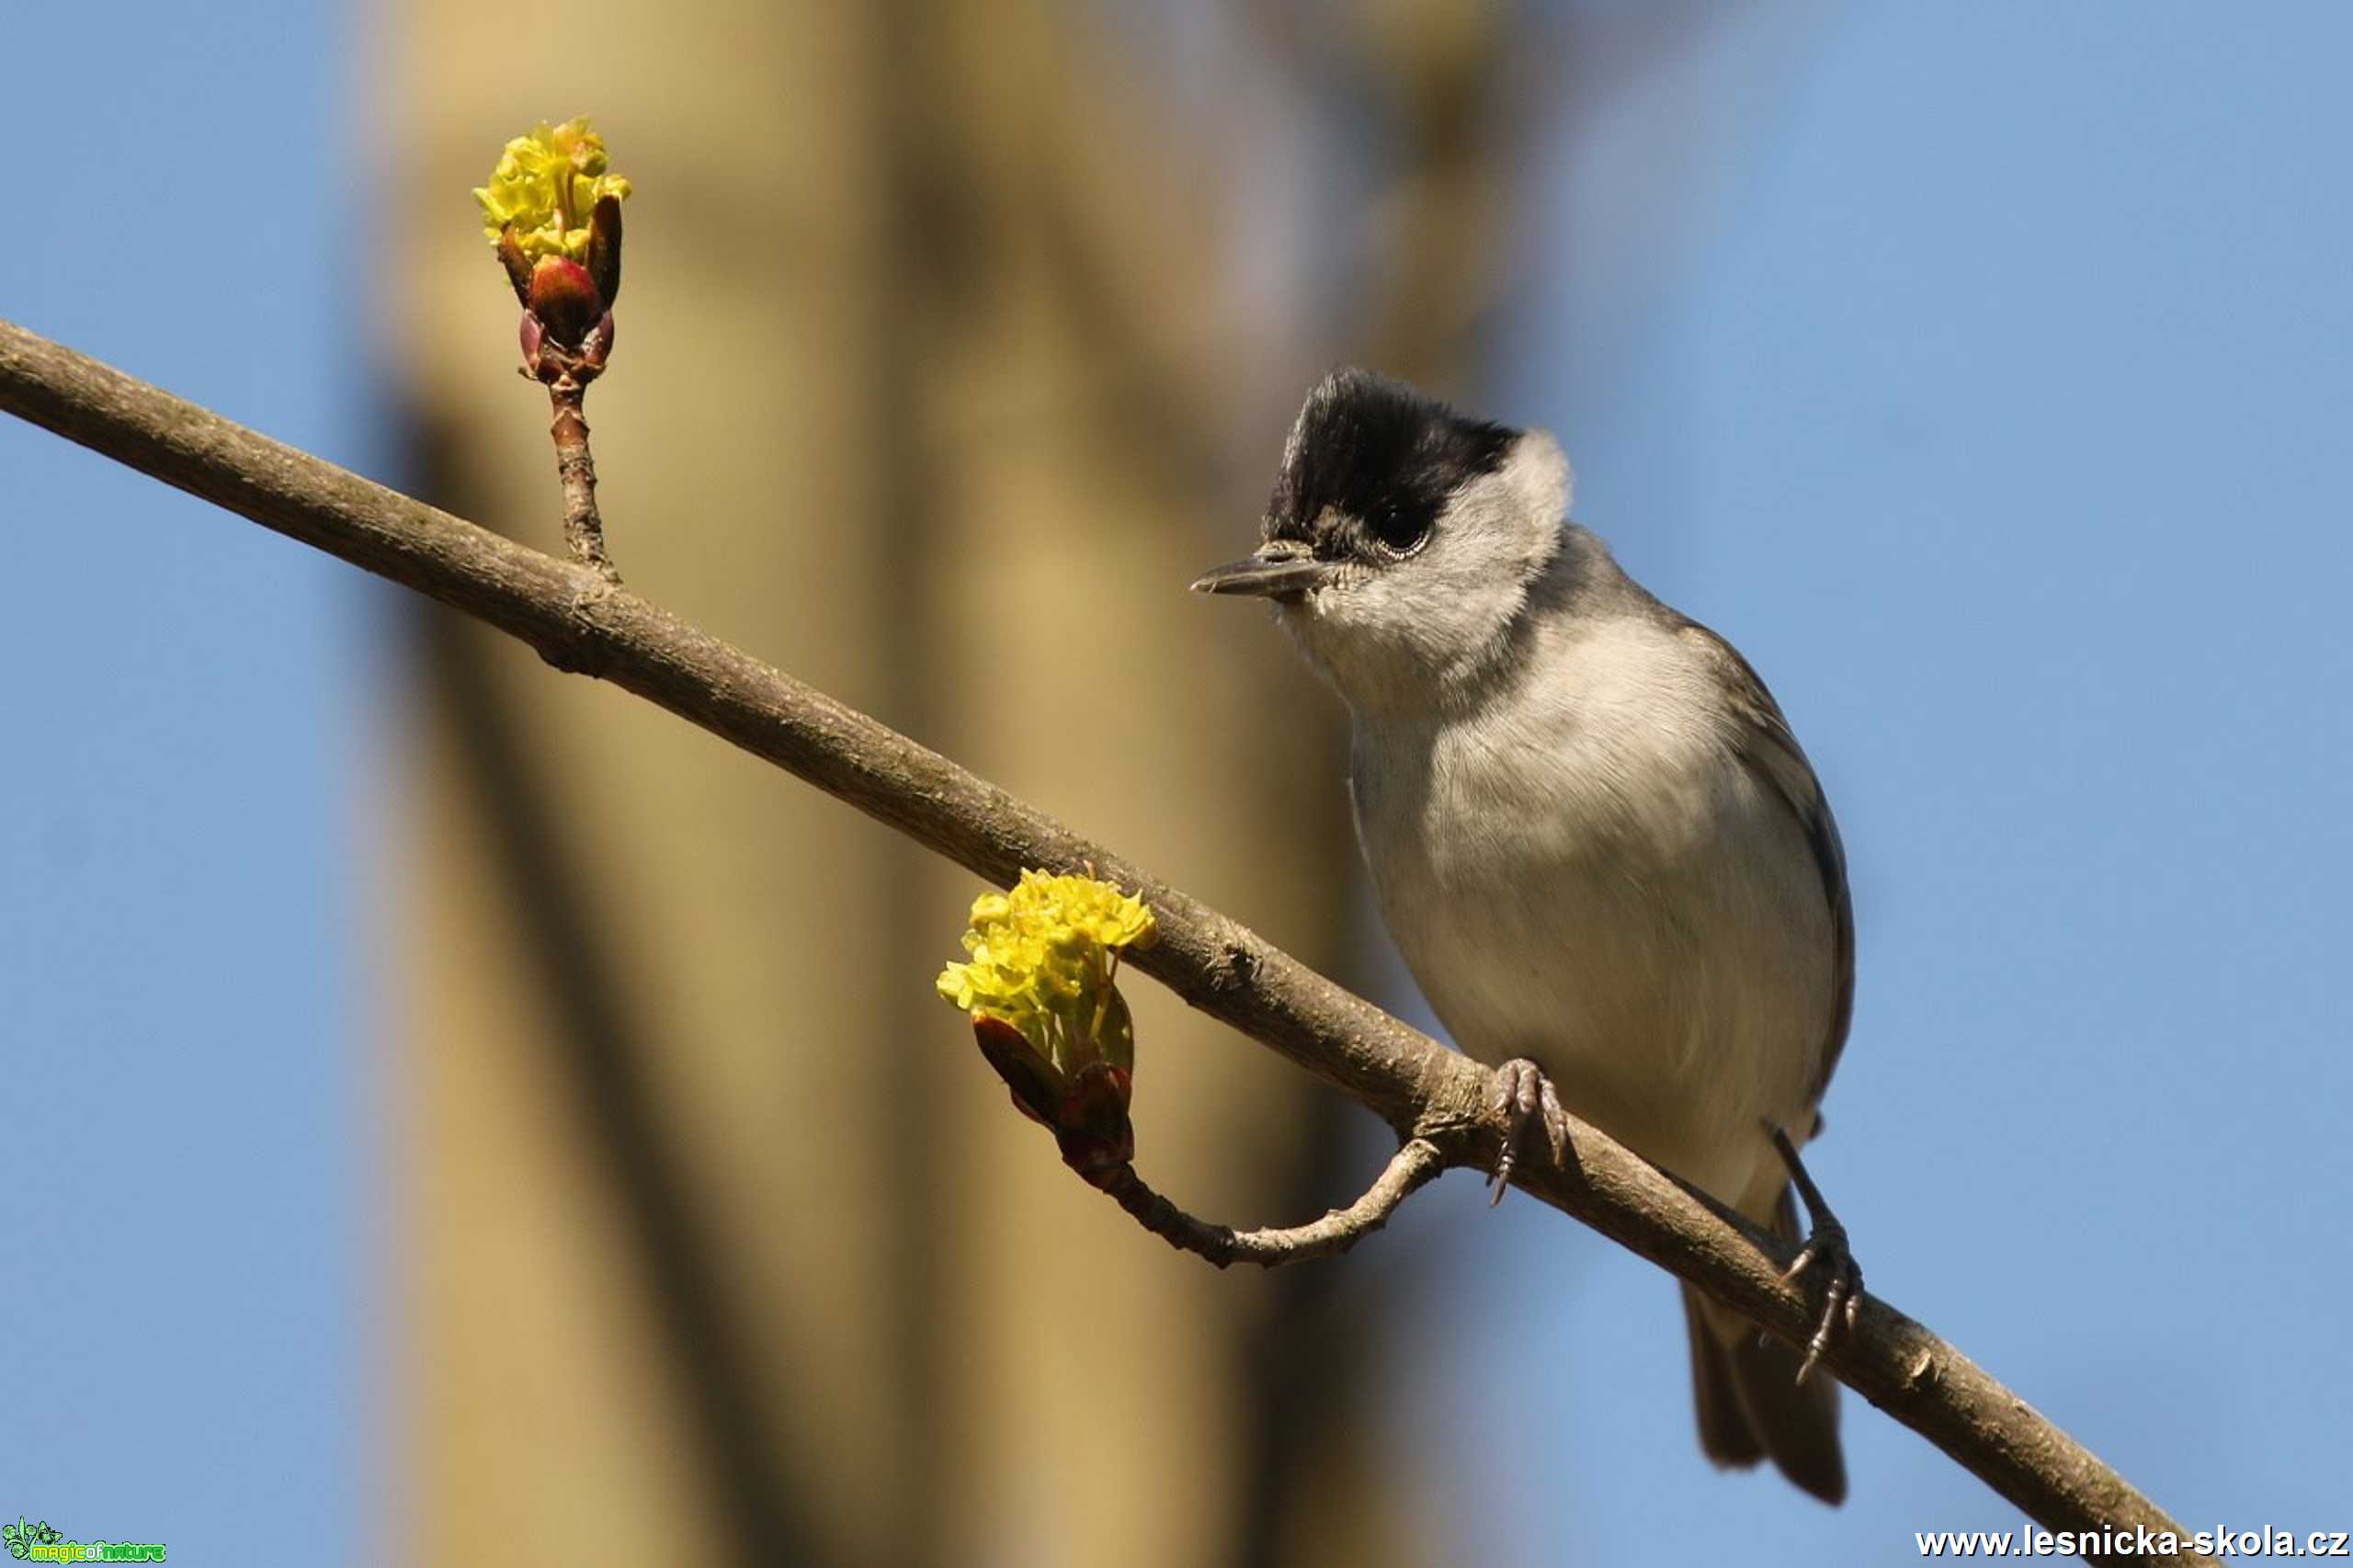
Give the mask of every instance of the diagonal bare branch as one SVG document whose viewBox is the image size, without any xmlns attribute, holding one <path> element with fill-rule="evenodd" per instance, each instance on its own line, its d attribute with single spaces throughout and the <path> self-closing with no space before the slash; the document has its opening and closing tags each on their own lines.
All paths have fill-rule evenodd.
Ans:
<svg viewBox="0 0 2353 1568">
<path fill-rule="evenodd" d="M 0 320 L 0 409 L 490 623 L 528 643 L 555 666 L 603 677 L 791 772 L 983 876 L 1009 884 L 1023 867 L 1082 869 L 1138 890 L 1156 914 L 1161 939 L 1134 961 L 1192 1005 L 1263 1042 L 1377 1112 L 1404 1138 L 1429 1141 L 1450 1165 L 1490 1165 L 1503 1130 L 1487 1108 L 1492 1074 L 1300 964 L 1239 924 L 1076 835 L 948 759 L 576 565 L 562 562 L 252 431 L 13 324 Z M 2114 1471 L 1950 1346 L 1882 1301 L 1864 1298 L 1857 1324 L 1824 1358 L 1843 1382 L 1926 1437 L 2052 1531 L 2122 1532 L 2117 1550 L 2084 1551 L 2094 1562 L 2200 1562 L 2179 1527 Z M 1807 1299 L 1780 1278 L 1789 1250 L 1579 1121 L 1561 1164 L 1523 1159 L 1513 1182 L 1794 1344 L 1805 1345 L 1814 1325 Z M 2179 1551 L 2136 1555 L 2135 1531 L 2173 1534 Z"/>
</svg>

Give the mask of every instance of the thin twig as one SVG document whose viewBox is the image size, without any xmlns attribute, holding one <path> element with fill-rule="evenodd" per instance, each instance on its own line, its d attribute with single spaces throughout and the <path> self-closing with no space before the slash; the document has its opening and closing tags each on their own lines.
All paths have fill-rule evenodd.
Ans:
<svg viewBox="0 0 2353 1568">
<path fill-rule="evenodd" d="M 1197 1254 L 1222 1269 L 1237 1260 L 1271 1267 L 1302 1259 L 1345 1253 L 1365 1236 L 1381 1228 L 1404 1200 L 1443 1172 L 1447 1160 L 1437 1145 L 1426 1139 L 1413 1138 L 1403 1144 L 1370 1189 L 1345 1210 L 1334 1210 L 1313 1221 L 1296 1227 L 1240 1232 L 1195 1218 L 1147 1186 L 1131 1165 L 1120 1165 L 1102 1186 L 1143 1228 L 1181 1250 Z"/>
<path fill-rule="evenodd" d="M 563 533 L 574 559 L 597 572 L 607 584 L 619 586 L 621 579 L 607 552 L 602 522 L 596 496 L 596 473 L 584 407 L 585 385 L 567 374 L 549 385 L 552 412 L 551 432 L 557 453 L 559 473 L 564 498 Z"/>
<path fill-rule="evenodd" d="M 603 676 L 806 780 L 1003 886 L 1028 866 L 1069 872 L 1091 862 L 1102 878 L 1138 891 L 1155 914 L 1161 938 L 1133 961 L 1195 1006 L 1274 1049 L 1381 1115 L 1402 1136 L 1428 1138 L 1450 1164 L 1491 1167 L 1505 1128 L 1488 1109 L 1493 1074 L 1302 965 L 1244 927 L 925 747 L 620 588 L 597 593 L 594 573 L 553 559 L 267 437 L 6 322 L 0 322 L 0 408 L 459 609 L 521 639 L 551 663 Z M 2094 1554 L 2094 1561 L 2198 1562 L 2178 1526 L 2130 1483 L 1956 1349 L 1883 1301 L 1866 1297 L 1853 1334 L 1840 1335 L 1824 1359 L 1846 1384 L 1934 1443 L 2052 1531 L 2172 1532 L 2184 1549 L 2152 1558 Z M 1779 1277 L 1792 1250 L 1577 1121 L 1565 1160 L 1522 1160 L 1513 1184 L 1570 1214 L 1795 1346 L 1811 1337 L 1815 1315 L 1805 1294 Z"/>
</svg>

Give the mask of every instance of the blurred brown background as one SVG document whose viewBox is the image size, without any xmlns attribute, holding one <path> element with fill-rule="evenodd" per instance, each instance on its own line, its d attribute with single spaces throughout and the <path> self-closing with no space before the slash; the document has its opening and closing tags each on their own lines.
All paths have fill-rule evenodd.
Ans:
<svg viewBox="0 0 2353 1568">
<path fill-rule="evenodd" d="M 566 6 L 567 74 L 518 76 L 505 10 L 436 0 L 394 13 L 405 117 L 427 127 L 401 274 L 419 291 L 404 351 L 421 465 L 435 500 L 553 549 L 556 516 L 539 395 L 506 374 L 513 307 L 477 234 L 441 211 L 531 119 L 590 112 L 635 185 L 615 369 L 589 400 L 615 555 L 634 588 L 926 741 L 1179 881 L 1332 973 L 1358 968 L 1337 713 L 1261 619 L 1184 593 L 1198 569 L 1246 550 L 1292 404 L 1341 357 L 1463 392 L 1507 269 L 1509 187 L 1545 63 L 1498 8 L 1431 3 L 1132 13 L 1052 4 Z M 402 1141 L 411 1330 L 404 1381 L 417 1561 L 674 1556 L 840 1564 L 1419 1562 L 1436 1551 L 1365 1441 L 1370 1300 L 1318 1269 L 1219 1274 L 1154 1242 L 1060 1166 L 929 991 L 976 884 L 884 830 L 610 688 L 553 677 L 525 651 L 449 619 L 417 627 L 429 695 L 415 722 L 406 926 L 412 1124 Z M 1139 985 L 1141 1165 L 1199 1212 L 1253 1223 L 1312 1216 L 1369 1174 L 1360 1116 L 1266 1053 Z"/>
</svg>

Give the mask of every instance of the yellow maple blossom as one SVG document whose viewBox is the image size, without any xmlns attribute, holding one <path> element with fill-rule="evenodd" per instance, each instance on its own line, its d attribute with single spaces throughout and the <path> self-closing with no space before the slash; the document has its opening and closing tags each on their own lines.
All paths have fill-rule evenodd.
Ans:
<svg viewBox="0 0 2353 1568">
<path fill-rule="evenodd" d="M 553 127 L 542 122 L 530 132 L 507 142 L 487 185 L 472 191 L 482 210 L 486 233 L 494 247 L 510 226 L 525 256 L 533 260 L 554 256 L 578 262 L 587 252 L 591 216 L 597 201 L 606 195 L 623 200 L 631 193 L 631 182 L 609 171 L 609 160 L 602 140 L 584 116 Z"/>
<path fill-rule="evenodd" d="M 1059 1074 L 1073 1075 L 1091 1061 L 1107 1061 L 1125 1071 L 1132 1066 L 1133 1040 L 1127 1006 L 1114 986 L 1119 949 L 1150 943 L 1156 932 L 1154 916 L 1139 897 L 1091 878 L 1026 870 L 1010 893 L 985 893 L 974 901 L 963 943 L 969 960 L 947 964 L 936 985 L 941 997 L 975 1018 L 995 1018 L 1017 1029 Z"/>
</svg>

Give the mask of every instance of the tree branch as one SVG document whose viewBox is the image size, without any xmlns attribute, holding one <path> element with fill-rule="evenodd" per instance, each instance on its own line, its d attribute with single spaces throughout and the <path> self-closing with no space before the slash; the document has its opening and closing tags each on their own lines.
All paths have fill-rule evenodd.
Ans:
<svg viewBox="0 0 2353 1568">
<path fill-rule="evenodd" d="M 1145 1229 L 1182 1251 L 1196 1253 L 1222 1269 L 1237 1260 L 1271 1267 L 1298 1260 L 1345 1253 L 1365 1236 L 1381 1228 L 1404 1200 L 1443 1172 L 1447 1158 L 1435 1143 L 1418 1137 L 1406 1140 L 1368 1191 L 1347 1209 L 1331 1210 L 1319 1220 L 1297 1227 L 1241 1232 L 1196 1219 L 1143 1183 L 1131 1165 L 1119 1166 L 1101 1186 Z"/>
<path fill-rule="evenodd" d="M 563 563 L 254 432 L 0 320 L 0 409 L 480 619 L 527 642 L 555 665 L 601 676 L 784 768 L 1001 885 L 1029 866 L 1096 874 L 1140 892 L 1157 917 L 1161 939 L 1132 960 L 1197 1007 L 1256 1038 L 1380 1114 L 1404 1138 L 1427 1139 L 1449 1165 L 1490 1165 L 1502 1129 L 1487 1108 L 1491 1074 L 1289 958 L 1241 926 L 926 748 L 602 579 L 591 567 Z M 1864 1298 L 1854 1332 L 1832 1345 L 1824 1360 L 1851 1389 L 1921 1434 L 2052 1531 L 2123 1531 L 2122 1552 L 2086 1552 L 2096 1561 L 2198 1562 L 2177 1525 L 2096 1457 L 1945 1342 L 1877 1298 Z M 1522 1159 L 1513 1181 L 1797 1346 L 1814 1327 L 1806 1298 L 1779 1277 L 1789 1250 L 1580 1122 L 1563 1163 Z M 2180 1536 L 2184 1551 L 2154 1558 L 2131 1555 L 2134 1530 Z"/>
<path fill-rule="evenodd" d="M 584 404 L 585 385 L 567 375 L 550 385 L 552 415 L 551 432 L 557 454 L 559 476 L 564 498 L 563 534 L 574 558 L 597 572 L 608 584 L 618 586 L 621 579 L 608 554 L 596 494 L 596 474 Z"/>
</svg>

